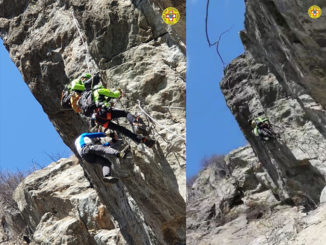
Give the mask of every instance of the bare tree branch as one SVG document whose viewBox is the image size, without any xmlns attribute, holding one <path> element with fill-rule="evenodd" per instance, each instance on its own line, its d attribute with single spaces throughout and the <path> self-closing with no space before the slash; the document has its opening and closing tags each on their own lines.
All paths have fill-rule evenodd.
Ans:
<svg viewBox="0 0 326 245">
<path fill-rule="evenodd" d="M 209 4 L 209 0 L 207 0 L 206 11 L 205 24 L 205 28 L 206 38 L 209 45 L 209 47 L 216 46 L 216 51 L 221 62 L 223 66 L 223 70 L 224 70 L 226 66 L 224 61 L 221 55 L 219 50 L 219 46 L 222 36 L 227 33 L 234 27 L 232 26 L 226 30 L 222 32 L 219 36 L 218 40 L 212 43 L 211 42 L 209 38 L 208 31 L 208 20 Z"/>
<path fill-rule="evenodd" d="M 32 168 L 33 172 L 39 169 L 42 169 L 46 166 L 43 164 L 41 164 L 33 159 L 32 160 L 33 167 Z"/>
<path fill-rule="evenodd" d="M 55 153 L 51 153 L 43 151 L 43 153 L 47 155 L 47 156 L 51 161 L 56 162 L 60 159 L 63 158 L 63 154 L 59 152 Z"/>
</svg>

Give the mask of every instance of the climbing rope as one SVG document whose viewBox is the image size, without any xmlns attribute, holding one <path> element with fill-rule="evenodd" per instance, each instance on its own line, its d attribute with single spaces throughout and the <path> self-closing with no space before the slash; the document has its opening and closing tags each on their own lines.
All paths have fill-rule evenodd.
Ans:
<svg viewBox="0 0 326 245">
<path fill-rule="evenodd" d="M 183 110 L 186 108 L 180 107 L 166 106 L 161 106 L 164 108 L 173 109 L 178 109 Z"/>
<path fill-rule="evenodd" d="M 185 138 L 170 130 L 168 128 L 161 124 L 153 118 L 141 107 L 140 100 L 136 100 L 138 101 L 138 106 L 141 111 L 149 118 L 151 119 L 151 121 L 165 129 L 169 132 L 175 135 L 179 138 L 185 141 Z"/>
<path fill-rule="evenodd" d="M 73 21 L 81 39 L 84 46 L 86 50 L 86 64 L 88 69 L 88 73 L 90 73 L 91 75 L 90 68 L 88 61 L 88 56 L 90 53 L 88 46 L 82 35 L 81 30 L 79 26 L 78 22 L 74 14 L 73 10 L 70 12 L 72 12 L 72 16 L 74 21 Z M 92 82 L 92 88 L 93 86 L 93 80 Z"/>
<path fill-rule="evenodd" d="M 226 30 L 222 32 L 219 36 L 218 40 L 212 43 L 209 38 L 208 31 L 208 23 L 209 5 L 210 0 L 207 0 L 206 7 L 205 27 L 205 32 L 207 41 L 209 45 L 209 47 L 215 46 L 217 54 L 222 64 L 223 68 L 224 71 L 226 66 L 226 65 L 219 50 L 219 46 L 222 36 L 227 33 L 234 27 L 232 26 Z"/>
</svg>

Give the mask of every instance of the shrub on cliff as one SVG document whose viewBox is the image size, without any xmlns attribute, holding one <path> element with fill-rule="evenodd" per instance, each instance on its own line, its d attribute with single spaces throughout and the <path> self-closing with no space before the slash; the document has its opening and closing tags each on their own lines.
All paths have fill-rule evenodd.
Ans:
<svg viewBox="0 0 326 245">
<path fill-rule="evenodd" d="M 211 155 L 213 156 L 203 158 L 201 162 L 201 165 L 202 169 L 205 169 L 211 166 L 216 169 L 217 169 L 220 176 L 220 177 L 224 177 L 228 175 L 229 175 L 229 170 L 226 164 L 224 158 L 226 157 L 223 155 Z"/>
<path fill-rule="evenodd" d="M 5 206 L 14 208 L 16 205 L 15 201 L 14 201 L 12 196 L 14 191 L 21 181 L 26 177 L 29 172 L 30 171 L 23 172 L 21 171 L 11 172 L 0 170 L 0 202 Z"/>
</svg>

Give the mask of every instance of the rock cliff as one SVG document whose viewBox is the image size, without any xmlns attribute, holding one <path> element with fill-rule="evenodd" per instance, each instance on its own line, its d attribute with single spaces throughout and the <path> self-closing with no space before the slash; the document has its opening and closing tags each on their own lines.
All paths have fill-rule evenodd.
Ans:
<svg viewBox="0 0 326 245">
<path fill-rule="evenodd" d="M 2 0 L 0 4 L 0 35 L 13 61 L 20 71 L 25 81 L 65 143 L 74 151 L 74 139 L 81 133 L 89 130 L 89 119 L 59 107 L 61 92 L 65 84 L 87 71 L 94 73 L 98 71 L 103 78 L 104 85 L 109 88 L 120 88 L 127 94 L 117 106 L 139 114 L 138 100 L 143 107 L 157 123 L 149 123 L 152 127 L 152 135 L 158 142 L 152 150 L 130 142 L 132 149 L 132 158 L 113 162 L 116 173 L 122 177 L 117 185 L 106 184 L 102 181 L 100 167 L 80 162 L 89 184 L 75 171 L 76 167 L 62 161 L 39 173 L 40 176 L 29 177 L 17 190 L 15 197 L 29 232 L 29 238 L 40 244 L 82 244 L 185 244 L 185 238 L 185 99 L 185 2 L 176 0 L 166 1 L 134 0 L 58 1 L 50 0 L 34 1 L 20 0 L 14 1 Z M 161 19 L 161 13 L 168 3 L 181 11 L 181 22 L 172 27 L 165 25 Z M 72 183 L 63 182 L 59 191 L 55 185 L 44 186 L 42 182 L 55 175 L 62 176 L 55 180 L 80 176 L 81 186 L 72 187 Z M 95 221 L 99 212 L 103 212 L 105 221 Z M 55 235 L 61 233 L 65 234 L 61 239 Z M 119 243 L 114 243 L 113 239 L 119 239 Z M 95 189 L 90 190 L 87 185 Z"/>
<path fill-rule="evenodd" d="M 301 4 L 291 1 L 284 3 L 280 1 L 268 1 L 260 3 L 248 0 L 246 8 L 246 17 L 245 24 L 246 30 L 242 32 L 241 36 L 247 52 L 235 60 L 227 67 L 221 87 L 226 99 L 227 104 L 237 120 L 244 134 L 260 161 L 268 171 L 278 191 L 280 198 L 292 197 L 300 191 L 308 200 L 318 203 L 320 193 L 325 185 L 325 123 L 325 106 L 321 92 L 326 88 L 325 79 L 325 61 L 325 52 L 322 41 L 326 36 L 322 28 L 325 28 L 325 15 L 316 20 L 310 18 L 307 13 L 309 3 Z M 263 142 L 254 136 L 248 121 L 259 114 L 262 113 L 269 118 L 275 130 L 282 138 L 267 142 Z M 320 2 L 321 7 L 325 7 L 321 0 Z M 316 73 L 319 69 L 320 73 Z"/>
<path fill-rule="evenodd" d="M 193 185 L 188 205 L 187 234 L 189 240 L 202 242 L 196 244 L 323 244 L 322 235 L 304 237 L 310 232 L 322 232 L 324 206 L 319 204 L 325 197 L 322 191 L 325 186 L 326 172 L 325 107 L 326 71 L 325 62 L 326 52 L 325 47 L 326 35 L 325 14 L 315 21 L 306 14 L 311 4 L 307 2 L 268 0 L 264 1 L 248 0 L 246 4 L 245 29 L 239 34 L 245 47 L 245 53 L 233 61 L 225 68 L 225 75 L 220 85 L 228 106 L 236 119 L 251 147 L 242 148 L 226 156 L 226 163 L 230 172 L 230 177 L 219 176 L 213 167 L 204 170 Z M 263 142 L 253 134 L 249 121 L 260 114 L 268 117 L 278 138 Z M 325 11 L 325 1 L 314 1 Z M 316 219 L 316 225 L 311 221 Z"/>
<path fill-rule="evenodd" d="M 85 178 L 83 169 L 78 163 L 78 159 L 74 157 L 67 159 L 62 159 L 49 165 L 49 166 L 30 175 L 19 186 L 15 191 L 14 198 L 23 217 L 28 218 L 28 232 L 24 235 L 32 235 L 35 244 L 127 244 L 120 231 L 118 222 L 112 217 L 106 205 L 104 205 L 96 191 L 89 181 Z M 121 206 L 121 210 L 125 207 Z"/>
<path fill-rule="evenodd" d="M 320 245 L 324 244 L 324 233 L 326 207 L 324 203 L 320 204 L 315 210 L 308 212 L 304 202 L 300 203 L 293 203 L 300 200 L 298 196 L 294 199 L 280 200 L 275 193 L 276 187 L 264 166 L 258 159 L 249 145 L 233 151 L 226 156 L 224 164 L 214 162 L 201 172 L 188 193 L 187 212 L 187 244 L 194 245 L 215 245 L 219 244 L 232 245 L 256 245 L 275 244 L 286 245 L 309 244 Z"/>
</svg>

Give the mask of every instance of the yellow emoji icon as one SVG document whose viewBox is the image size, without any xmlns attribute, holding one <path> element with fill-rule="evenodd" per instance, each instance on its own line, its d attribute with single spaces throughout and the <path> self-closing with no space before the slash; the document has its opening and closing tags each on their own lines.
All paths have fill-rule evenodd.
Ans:
<svg viewBox="0 0 326 245">
<path fill-rule="evenodd" d="M 322 11 L 320 7 L 316 5 L 314 5 L 310 7 L 308 11 L 309 16 L 314 19 L 316 19 L 320 17 L 322 13 Z"/>
<path fill-rule="evenodd" d="M 173 25 L 177 23 L 178 22 L 180 18 L 180 14 L 178 10 L 177 9 L 172 7 L 169 7 L 165 9 L 162 14 L 162 18 L 165 23 L 169 25 Z"/>
</svg>

